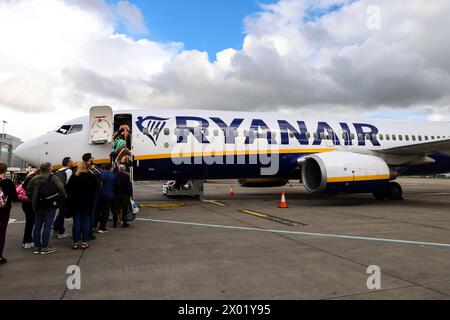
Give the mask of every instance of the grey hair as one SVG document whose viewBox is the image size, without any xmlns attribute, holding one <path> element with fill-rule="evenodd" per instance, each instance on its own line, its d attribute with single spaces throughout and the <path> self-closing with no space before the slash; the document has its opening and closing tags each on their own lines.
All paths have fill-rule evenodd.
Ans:
<svg viewBox="0 0 450 320">
<path fill-rule="evenodd" d="M 121 163 L 118 167 L 119 172 L 123 172 L 126 171 L 126 166 L 122 164 Z"/>
<path fill-rule="evenodd" d="M 50 163 L 47 162 L 40 165 L 41 174 L 42 173 L 49 173 L 51 171 L 51 167 L 52 167 Z"/>
</svg>

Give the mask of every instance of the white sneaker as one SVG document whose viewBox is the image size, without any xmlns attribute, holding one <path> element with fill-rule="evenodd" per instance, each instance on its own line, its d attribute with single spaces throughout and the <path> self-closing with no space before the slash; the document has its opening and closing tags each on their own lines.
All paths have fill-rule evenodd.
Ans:
<svg viewBox="0 0 450 320">
<path fill-rule="evenodd" d="M 34 243 L 25 243 L 24 245 L 23 243 L 23 248 L 26 249 L 33 249 L 34 247 Z"/>
<path fill-rule="evenodd" d="M 69 237 L 70 235 L 66 233 L 62 234 L 59 234 L 57 235 L 58 239 L 64 239 Z"/>
</svg>

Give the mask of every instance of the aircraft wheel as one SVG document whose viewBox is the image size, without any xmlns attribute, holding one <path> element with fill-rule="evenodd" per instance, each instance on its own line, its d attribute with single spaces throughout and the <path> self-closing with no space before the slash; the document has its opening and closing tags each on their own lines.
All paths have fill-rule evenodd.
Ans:
<svg viewBox="0 0 450 320">
<path fill-rule="evenodd" d="M 380 201 L 384 200 L 386 196 L 384 192 L 382 191 L 377 191 L 379 192 L 374 192 L 373 195 L 375 199 Z"/>
<path fill-rule="evenodd" d="M 402 188 L 399 183 L 393 182 L 388 183 L 388 184 L 386 189 L 388 198 L 391 200 L 403 200 L 403 198 L 402 194 L 403 194 Z"/>
</svg>

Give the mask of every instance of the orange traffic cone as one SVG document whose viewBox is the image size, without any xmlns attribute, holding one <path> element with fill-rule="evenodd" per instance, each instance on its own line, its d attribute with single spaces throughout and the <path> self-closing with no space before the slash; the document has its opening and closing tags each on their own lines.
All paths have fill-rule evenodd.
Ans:
<svg viewBox="0 0 450 320">
<path fill-rule="evenodd" d="M 231 197 L 235 196 L 234 189 L 233 191 L 233 186 L 230 186 L 230 190 L 229 194 Z"/>
<path fill-rule="evenodd" d="M 282 195 L 281 202 L 279 208 L 288 208 L 286 201 L 285 193 L 283 190 Z"/>
</svg>

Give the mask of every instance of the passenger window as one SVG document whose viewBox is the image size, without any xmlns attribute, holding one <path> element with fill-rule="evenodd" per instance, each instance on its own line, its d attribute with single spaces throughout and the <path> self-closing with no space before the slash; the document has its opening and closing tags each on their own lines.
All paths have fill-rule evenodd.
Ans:
<svg viewBox="0 0 450 320">
<path fill-rule="evenodd" d="M 358 134 L 358 140 L 363 140 L 363 136 L 360 132 L 360 134 Z"/>
<path fill-rule="evenodd" d="M 376 134 L 372 134 L 372 139 L 374 140 L 378 139 L 377 138 Z"/>
<path fill-rule="evenodd" d="M 409 141 L 409 135 L 405 135 L 405 140 L 408 141 Z"/>
<path fill-rule="evenodd" d="M 204 129 L 203 132 L 203 133 L 205 136 L 209 136 L 209 130 L 208 129 Z"/>
<path fill-rule="evenodd" d="M 170 129 L 169 128 L 165 128 L 164 131 L 164 135 L 168 136 L 169 134 L 170 136 Z"/>
<path fill-rule="evenodd" d="M 321 132 L 323 133 L 320 133 L 320 137 L 322 140 L 325 139 L 325 133 Z"/>
<path fill-rule="evenodd" d="M 317 133 L 315 131 L 313 134 L 314 139 L 317 139 L 318 137 Z"/>
<path fill-rule="evenodd" d="M 390 140 L 390 135 L 388 133 L 386 136 L 386 140 Z"/>
<path fill-rule="evenodd" d="M 366 140 L 370 140 L 370 134 L 365 134 L 365 138 Z"/>
<path fill-rule="evenodd" d="M 82 131 L 83 129 L 83 125 L 79 124 L 75 124 L 77 125 L 72 125 L 67 134 L 74 134 Z"/>
<path fill-rule="evenodd" d="M 418 138 L 419 141 L 422 141 L 422 136 L 419 135 Z"/>
<path fill-rule="evenodd" d="M 355 134 L 354 133 L 350 133 L 352 134 L 350 135 L 352 140 L 356 139 L 355 138 Z"/>
<path fill-rule="evenodd" d="M 56 131 L 57 133 L 64 134 L 64 135 L 67 134 L 70 129 L 71 125 L 64 125 L 62 126 L 58 129 Z"/>
<path fill-rule="evenodd" d="M 234 132 L 234 137 L 238 137 L 239 136 L 239 132 L 240 131 L 236 130 Z"/>
<path fill-rule="evenodd" d="M 309 139 L 311 138 L 311 133 L 309 132 L 306 133 L 306 138 Z"/>
<path fill-rule="evenodd" d="M 392 135 L 392 140 L 395 141 L 396 141 L 396 135 Z"/>
<path fill-rule="evenodd" d="M 429 140 L 428 137 L 428 136 L 426 136 L 424 137 L 427 142 Z"/>
<path fill-rule="evenodd" d="M 399 135 L 399 140 L 402 141 L 403 141 L 403 136 L 401 135 Z"/>
<path fill-rule="evenodd" d="M 216 128 L 214 131 L 214 136 L 216 136 L 216 138 L 219 134 L 218 130 Z"/>
<path fill-rule="evenodd" d="M 416 141 L 416 136 L 414 135 L 412 135 L 412 140 L 415 141 Z"/>
<path fill-rule="evenodd" d="M 435 137 L 433 136 L 430 137 L 432 138 L 430 139 L 435 140 Z"/>
<path fill-rule="evenodd" d="M 290 133 L 289 135 L 292 140 L 294 137 L 294 133 Z"/>
<path fill-rule="evenodd" d="M 384 139 L 382 134 L 379 135 L 379 140 L 383 141 L 382 140 Z"/>
</svg>

